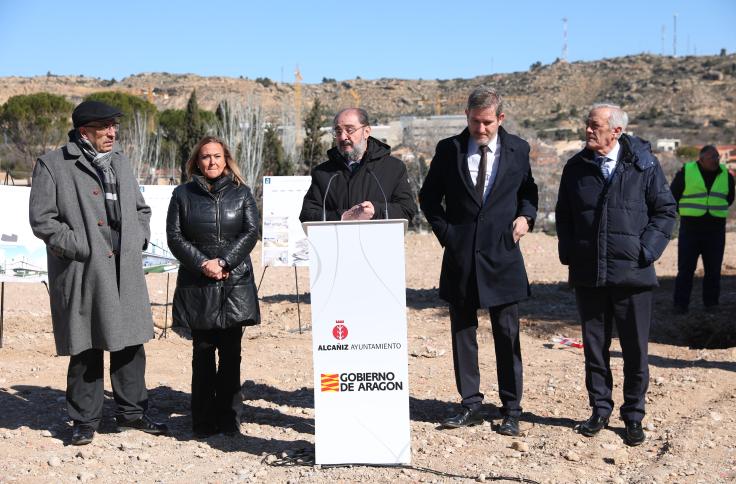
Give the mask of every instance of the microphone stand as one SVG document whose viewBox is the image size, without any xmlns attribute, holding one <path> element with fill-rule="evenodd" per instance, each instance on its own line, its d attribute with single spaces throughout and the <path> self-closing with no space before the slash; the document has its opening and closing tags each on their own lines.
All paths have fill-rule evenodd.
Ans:
<svg viewBox="0 0 736 484">
<path fill-rule="evenodd" d="M 385 205 L 385 217 L 383 217 L 387 220 L 389 219 L 387 198 L 379 180 L 371 168 L 366 165 L 366 169 L 370 175 L 374 178 L 383 196 Z"/>
<path fill-rule="evenodd" d="M 325 193 L 323 199 L 323 220 L 321 221 L 326 221 L 326 199 L 329 192 L 330 186 L 335 177 L 339 175 L 336 173 L 331 176 L 331 177 L 328 182 Z"/>
</svg>

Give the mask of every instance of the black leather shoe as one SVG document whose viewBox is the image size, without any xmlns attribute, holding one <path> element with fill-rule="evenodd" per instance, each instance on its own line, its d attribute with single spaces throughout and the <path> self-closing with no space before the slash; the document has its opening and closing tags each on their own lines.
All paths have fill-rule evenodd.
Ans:
<svg viewBox="0 0 736 484">
<path fill-rule="evenodd" d="M 164 435 L 168 433 L 168 427 L 164 424 L 158 423 L 151 420 L 145 413 L 141 418 L 132 421 L 126 422 L 117 421 L 118 432 L 133 429 L 142 431 L 154 435 Z"/>
<path fill-rule="evenodd" d="M 497 429 L 497 433 L 508 436 L 519 436 L 519 421 L 518 417 L 510 416 L 505 416 L 502 422 Z"/>
<path fill-rule="evenodd" d="M 705 312 L 711 314 L 715 314 L 719 313 L 719 307 L 718 303 L 713 305 L 706 305 L 704 308 Z"/>
<path fill-rule="evenodd" d="M 688 313 L 688 307 L 685 306 L 680 304 L 675 304 L 672 309 L 673 314 L 676 315 L 684 315 Z"/>
<path fill-rule="evenodd" d="M 646 436 L 643 430 L 641 422 L 637 421 L 625 421 L 625 441 L 627 445 L 632 446 L 637 446 L 641 444 L 646 440 Z"/>
<path fill-rule="evenodd" d="M 236 426 L 232 427 L 228 427 L 221 429 L 221 433 L 226 436 L 229 437 L 236 437 L 241 435 L 240 428 L 239 426 Z"/>
<path fill-rule="evenodd" d="M 594 414 L 587 420 L 576 427 L 577 431 L 581 434 L 588 437 L 592 437 L 596 435 L 600 430 L 608 426 L 609 418 Z"/>
<path fill-rule="evenodd" d="M 205 439 L 218 434 L 220 430 L 216 426 L 212 425 L 200 425 L 193 429 L 193 434 L 196 439 Z"/>
<path fill-rule="evenodd" d="M 74 425 L 72 435 L 71 444 L 77 446 L 86 445 L 91 443 L 94 437 L 95 433 L 95 429 L 89 425 L 81 424 L 79 425 Z"/>
<path fill-rule="evenodd" d="M 473 426 L 482 424 L 484 420 L 479 410 L 473 410 L 465 408 L 462 412 L 452 417 L 447 418 L 442 422 L 442 426 L 446 428 L 456 428 Z"/>
</svg>

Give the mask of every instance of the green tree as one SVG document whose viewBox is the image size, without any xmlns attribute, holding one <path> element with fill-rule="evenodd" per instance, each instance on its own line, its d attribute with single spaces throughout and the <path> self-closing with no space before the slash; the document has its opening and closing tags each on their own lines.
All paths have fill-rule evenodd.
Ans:
<svg viewBox="0 0 736 484">
<path fill-rule="evenodd" d="M 185 166 L 188 159 L 196 145 L 204 135 L 204 128 L 200 111 L 197 101 L 196 90 L 193 90 L 190 96 L 185 113 L 184 126 L 184 136 L 180 145 L 181 175 L 181 181 L 185 182 L 187 178 Z"/>
<path fill-rule="evenodd" d="M 696 160 L 699 156 L 699 148 L 692 146 L 681 146 L 677 148 L 676 153 L 679 158 L 684 158 L 688 161 Z"/>
<path fill-rule="evenodd" d="M 268 88 L 274 84 L 272 80 L 270 78 L 266 77 L 259 77 L 255 79 L 255 82 L 261 84 L 263 87 Z"/>
<path fill-rule="evenodd" d="M 216 131 L 218 120 L 217 116 L 215 112 L 202 109 L 200 109 L 199 114 L 202 125 L 203 131 L 207 134 L 214 134 Z"/>
<path fill-rule="evenodd" d="M 293 171 L 290 163 L 286 156 L 283 146 L 276 129 L 272 124 L 268 124 L 264 134 L 263 159 L 263 171 L 264 175 L 281 176 L 293 175 Z"/>
<path fill-rule="evenodd" d="M 324 155 L 325 147 L 321 140 L 322 133 L 321 128 L 326 122 L 326 117 L 322 106 L 319 99 L 315 99 L 311 108 L 304 120 L 305 137 L 303 142 L 302 153 L 302 159 L 308 168 L 308 172 L 311 173 L 313 167 Z"/>
<path fill-rule="evenodd" d="M 178 145 L 183 141 L 184 137 L 186 122 L 186 113 L 184 110 L 176 109 L 168 109 L 159 113 L 159 126 L 162 130 L 163 135 L 165 139 L 170 140 Z"/>
<path fill-rule="evenodd" d="M 0 126 L 6 133 L 12 145 L 14 145 L 26 160 L 28 171 L 32 171 L 36 158 L 46 152 L 62 144 L 65 140 L 65 135 L 71 126 L 70 119 L 73 105 L 62 96 L 43 92 L 34 94 L 13 96 L 0 108 Z"/>
<path fill-rule="evenodd" d="M 103 102 L 119 109 L 124 115 L 120 121 L 123 129 L 131 126 L 135 118 L 136 114 L 143 115 L 149 120 L 149 124 L 148 128 L 152 131 L 154 129 L 158 111 L 156 106 L 141 97 L 118 91 L 102 91 L 88 95 L 84 100 L 93 100 Z"/>
<path fill-rule="evenodd" d="M 118 135 L 118 141 L 131 162 L 134 175 L 142 181 L 145 173 L 150 173 L 151 168 L 155 169 L 160 161 L 159 152 L 155 147 L 156 143 L 156 121 L 158 113 L 156 106 L 141 97 L 118 91 L 102 91 L 87 96 L 86 100 L 100 101 L 115 107 L 124 114 L 120 121 L 121 129 Z"/>
<path fill-rule="evenodd" d="M 169 179 L 170 183 L 174 183 L 176 179 L 174 175 L 176 168 L 181 166 L 180 153 L 180 148 L 185 137 L 186 111 L 179 109 L 170 109 L 159 112 L 159 128 L 162 137 L 161 146 L 161 150 L 163 154 L 163 164 L 169 172 Z"/>
</svg>

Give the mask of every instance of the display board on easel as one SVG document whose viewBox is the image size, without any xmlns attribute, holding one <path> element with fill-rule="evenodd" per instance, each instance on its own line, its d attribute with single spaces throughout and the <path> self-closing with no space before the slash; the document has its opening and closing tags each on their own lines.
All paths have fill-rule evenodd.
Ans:
<svg viewBox="0 0 736 484">
<path fill-rule="evenodd" d="M 14 207 L 5 211 L 0 222 L 0 282 L 47 282 L 47 254 L 44 242 L 33 235 L 28 219 L 29 209 L 30 187 L 0 185 L 0 207 Z M 152 212 L 150 223 L 151 235 L 148 248 L 142 255 L 142 265 L 146 273 L 176 271 L 179 263 L 168 250 L 165 225 L 168 206 L 174 186 L 141 185 L 140 189 Z"/>
<path fill-rule="evenodd" d="M 13 207 L 4 211 L 0 224 L 0 310 L 0 348 L 2 344 L 4 309 L 4 286 L 6 282 L 37 283 L 48 284 L 46 247 L 43 241 L 35 237 L 29 223 L 29 203 L 31 187 L 0 185 L 0 207 Z M 174 186 L 141 185 L 140 189 L 152 211 L 150 223 L 151 235 L 148 248 L 142 255 L 142 265 L 145 273 L 175 272 L 178 268 L 179 263 L 171 254 L 168 249 L 165 224 L 169 202 Z M 168 318 L 168 299 L 169 278 L 167 275 L 167 302 L 164 329 Z"/>
<path fill-rule="evenodd" d="M 309 262 L 308 242 L 299 218 L 304 197 L 311 184 L 311 176 L 264 176 L 263 181 L 262 262 L 263 270 L 257 288 L 259 292 L 267 267 L 293 267 L 295 284 L 299 333 L 302 333 L 300 301 L 297 272 L 297 266 L 308 266 Z"/>
<path fill-rule="evenodd" d="M 262 246 L 262 267 L 285 267 L 308 266 L 308 243 L 300 222 L 299 217 L 304 197 L 311 183 L 311 176 L 265 176 L 263 180 L 263 215 Z"/>
<path fill-rule="evenodd" d="M 173 190 L 177 186 L 171 185 L 141 185 L 140 190 L 146 202 L 151 207 L 150 232 L 149 245 L 143 255 L 143 267 L 146 274 L 151 273 L 174 272 L 178 271 L 179 262 L 173 257 L 168 248 L 166 230 L 166 221 L 168 208 Z"/>
<path fill-rule="evenodd" d="M 0 282 L 23 282 L 28 283 L 47 282 L 47 262 L 46 247 L 43 241 L 35 237 L 28 222 L 30 187 L 0 185 L 0 206 L 5 208 L 0 224 Z"/>
</svg>

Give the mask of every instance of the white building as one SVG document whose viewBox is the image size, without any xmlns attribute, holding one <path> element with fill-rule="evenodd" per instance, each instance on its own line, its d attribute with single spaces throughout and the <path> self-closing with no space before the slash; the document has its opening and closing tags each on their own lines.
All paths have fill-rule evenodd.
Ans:
<svg viewBox="0 0 736 484">
<path fill-rule="evenodd" d="M 680 139 L 658 139 L 656 143 L 656 150 L 662 152 L 670 152 L 675 151 L 679 148 L 680 144 Z"/>
<path fill-rule="evenodd" d="M 433 147 L 439 140 L 456 135 L 466 128 L 467 122 L 465 115 L 438 115 L 436 116 L 425 116 L 421 117 L 413 116 L 404 116 L 400 117 L 400 121 L 403 134 L 403 143 L 409 145 L 427 147 Z"/>
</svg>

